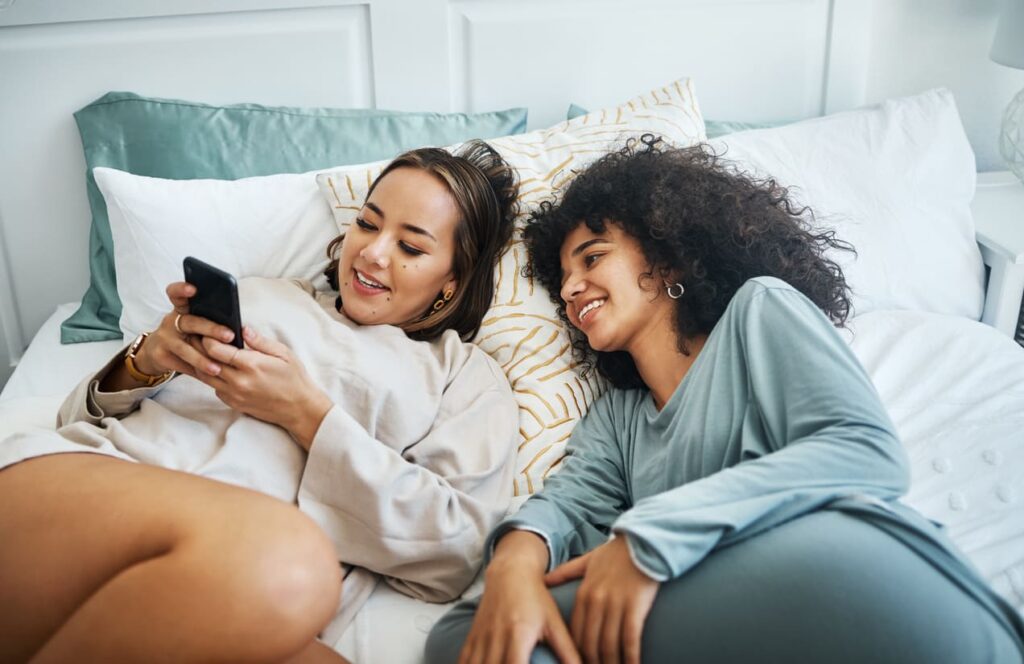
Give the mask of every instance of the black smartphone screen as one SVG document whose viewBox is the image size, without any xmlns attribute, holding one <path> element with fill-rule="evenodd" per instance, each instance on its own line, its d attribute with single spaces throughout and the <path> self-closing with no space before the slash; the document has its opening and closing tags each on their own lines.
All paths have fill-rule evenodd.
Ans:
<svg viewBox="0 0 1024 664">
<path fill-rule="evenodd" d="M 230 343 L 240 349 L 243 345 L 241 320 L 236 280 L 232 275 L 191 256 L 185 258 L 183 264 L 185 281 L 196 287 L 196 293 L 189 301 L 189 310 L 192 315 L 200 316 L 227 327 L 234 332 L 234 338 Z"/>
</svg>

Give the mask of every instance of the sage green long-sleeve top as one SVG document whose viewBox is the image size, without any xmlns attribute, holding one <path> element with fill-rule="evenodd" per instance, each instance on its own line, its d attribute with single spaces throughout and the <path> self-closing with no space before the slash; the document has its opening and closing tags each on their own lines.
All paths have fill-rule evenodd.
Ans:
<svg viewBox="0 0 1024 664">
<path fill-rule="evenodd" d="M 1024 634 L 1019 615 L 988 588 L 938 528 L 896 500 L 909 488 L 908 461 L 893 426 L 867 374 L 825 315 L 807 298 L 780 279 L 763 277 L 749 280 L 734 297 L 683 380 L 659 413 L 648 390 L 609 390 L 572 434 L 564 467 L 512 517 L 502 522 L 489 538 L 489 553 L 500 536 L 512 529 L 531 530 L 547 541 L 552 567 L 604 543 L 611 533 L 626 537 L 634 563 L 650 577 L 663 582 L 681 576 L 716 548 L 733 543 L 816 509 L 840 509 L 863 516 L 924 555 L 1020 635 Z"/>
</svg>

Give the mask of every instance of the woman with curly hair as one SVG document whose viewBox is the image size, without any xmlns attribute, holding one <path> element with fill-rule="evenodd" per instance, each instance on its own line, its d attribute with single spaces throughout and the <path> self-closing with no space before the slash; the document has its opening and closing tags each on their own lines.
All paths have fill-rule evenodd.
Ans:
<svg viewBox="0 0 1024 664">
<path fill-rule="evenodd" d="M 810 212 L 793 204 L 785 188 L 738 173 L 705 146 L 674 150 L 648 135 L 597 161 L 575 179 L 559 203 L 542 205 L 525 231 L 533 276 L 550 291 L 573 336 L 578 356 L 613 384 L 573 432 L 564 468 L 516 513 L 489 535 L 485 593 L 456 607 L 434 628 L 427 646 L 428 662 L 552 661 L 625 662 L 1021 662 L 1024 626 L 1019 615 L 992 592 L 935 526 L 898 502 L 910 483 L 905 453 L 869 378 L 835 329 L 850 313 L 848 288 L 840 268 L 825 251 L 850 248 L 829 232 L 814 231 Z"/>
</svg>

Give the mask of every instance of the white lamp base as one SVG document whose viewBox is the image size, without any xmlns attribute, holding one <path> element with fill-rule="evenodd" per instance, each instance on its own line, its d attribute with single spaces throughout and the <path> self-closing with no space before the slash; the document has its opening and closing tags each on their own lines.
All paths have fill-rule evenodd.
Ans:
<svg viewBox="0 0 1024 664">
<path fill-rule="evenodd" d="M 1011 100 L 1004 113 L 999 143 L 1001 154 L 1006 162 L 1008 168 L 1024 183 L 1024 88 Z"/>
</svg>

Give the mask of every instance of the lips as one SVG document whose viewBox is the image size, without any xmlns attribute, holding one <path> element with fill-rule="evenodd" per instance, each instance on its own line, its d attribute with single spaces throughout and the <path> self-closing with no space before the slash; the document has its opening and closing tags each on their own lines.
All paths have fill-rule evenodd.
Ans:
<svg viewBox="0 0 1024 664">
<path fill-rule="evenodd" d="M 351 282 L 352 287 L 358 293 L 369 295 L 373 295 L 383 293 L 391 290 L 383 284 L 358 270 L 353 269 L 354 278 Z"/>
<path fill-rule="evenodd" d="M 591 318 L 595 312 L 605 304 L 606 300 L 605 298 L 600 298 L 598 299 L 592 300 L 579 309 L 577 316 L 580 326 L 585 325 Z"/>
</svg>

